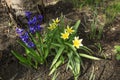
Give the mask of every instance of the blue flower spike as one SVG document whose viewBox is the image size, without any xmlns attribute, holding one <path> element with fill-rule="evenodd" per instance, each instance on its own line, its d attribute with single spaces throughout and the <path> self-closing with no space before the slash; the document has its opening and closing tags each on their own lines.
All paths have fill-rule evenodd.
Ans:
<svg viewBox="0 0 120 80">
<path fill-rule="evenodd" d="M 43 16 L 42 15 L 38 15 L 38 21 L 42 22 L 43 18 Z"/>
<path fill-rule="evenodd" d="M 24 29 L 18 28 L 16 28 L 17 35 L 18 33 L 20 38 L 29 48 L 31 48 L 35 47 L 35 44 L 31 41 L 28 33 L 23 31 L 25 30 Z"/>
<path fill-rule="evenodd" d="M 16 28 L 16 32 L 24 43 L 29 47 L 31 48 L 35 47 L 35 44 L 30 40 L 32 40 L 29 35 L 31 33 L 32 34 L 36 33 L 36 32 L 41 30 L 43 28 L 40 26 L 42 19 L 43 21 L 43 16 L 41 15 L 37 15 L 32 18 L 32 13 L 30 12 L 26 12 L 25 14 L 28 19 L 28 29 L 29 27 L 28 31 L 24 31 L 26 30 L 20 28 Z"/>
<path fill-rule="evenodd" d="M 40 25 L 42 20 L 43 20 L 43 16 L 41 15 L 37 15 L 35 16 L 31 19 L 28 20 L 28 22 L 29 32 L 33 34 L 38 31 L 40 31 L 42 29 Z"/>
<path fill-rule="evenodd" d="M 29 20 L 31 17 L 32 13 L 27 11 L 26 13 L 25 11 L 25 15 Z"/>
<path fill-rule="evenodd" d="M 24 31 L 24 29 L 18 28 L 16 28 L 16 32 L 18 35 L 22 35 L 22 34 Z"/>
<path fill-rule="evenodd" d="M 30 19 L 28 20 L 28 24 L 29 26 L 34 25 L 36 24 L 37 20 L 36 16 L 34 16 L 32 20 Z"/>
</svg>

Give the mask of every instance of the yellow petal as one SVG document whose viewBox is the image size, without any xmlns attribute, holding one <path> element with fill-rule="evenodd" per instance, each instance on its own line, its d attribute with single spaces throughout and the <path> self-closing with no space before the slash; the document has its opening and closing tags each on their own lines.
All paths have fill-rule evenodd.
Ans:
<svg viewBox="0 0 120 80">
<path fill-rule="evenodd" d="M 69 38 L 69 33 L 65 32 L 66 33 L 61 33 L 61 38 L 65 39 L 64 40 Z"/>
<path fill-rule="evenodd" d="M 67 29 L 64 30 L 70 34 L 71 34 L 75 31 L 72 29 L 72 27 L 67 26 Z"/>
<path fill-rule="evenodd" d="M 79 48 L 81 46 L 83 46 L 82 41 L 84 39 L 79 39 L 79 37 L 75 37 L 73 41 L 73 45 L 74 47 Z"/>
<path fill-rule="evenodd" d="M 55 23 L 59 23 L 61 21 L 57 18 L 52 20 L 54 24 Z"/>
</svg>

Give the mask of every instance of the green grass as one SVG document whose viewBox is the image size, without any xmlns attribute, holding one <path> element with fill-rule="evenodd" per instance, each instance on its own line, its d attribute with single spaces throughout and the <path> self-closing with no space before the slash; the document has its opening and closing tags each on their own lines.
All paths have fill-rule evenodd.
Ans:
<svg viewBox="0 0 120 80">
<path fill-rule="evenodd" d="M 107 6 L 106 11 L 105 9 L 107 20 L 108 23 L 112 22 L 115 18 L 120 12 L 120 1 L 116 0 L 112 2 L 111 3 L 111 4 Z"/>
</svg>

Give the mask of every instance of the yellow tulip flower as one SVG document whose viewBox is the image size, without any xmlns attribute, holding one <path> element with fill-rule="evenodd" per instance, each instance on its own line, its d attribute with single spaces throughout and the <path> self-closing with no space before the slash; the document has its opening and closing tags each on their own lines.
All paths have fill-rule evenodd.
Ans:
<svg viewBox="0 0 120 80">
<path fill-rule="evenodd" d="M 73 45 L 74 47 L 79 48 L 81 46 L 83 46 L 82 41 L 84 39 L 79 39 L 79 37 L 75 37 L 73 41 Z"/>
<path fill-rule="evenodd" d="M 52 23 L 51 25 L 50 23 L 48 29 L 53 30 L 57 27 L 57 24 L 56 23 Z"/>
<path fill-rule="evenodd" d="M 71 34 L 75 31 L 72 29 L 74 27 L 71 27 L 67 26 L 67 29 L 64 30 L 70 34 Z"/>
<path fill-rule="evenodd" d="M 69 33 L 65 32 L 66 33 L 61 33 L 61 38 L 65 39 L 64 40 L 69 38 Z"/>
<path fill-rule="evenodd" d="M 56 24 L 60 22 L 61 21 L 57 18 L 52 20 L 54 24 L 55 22 Z"/>
</svg>

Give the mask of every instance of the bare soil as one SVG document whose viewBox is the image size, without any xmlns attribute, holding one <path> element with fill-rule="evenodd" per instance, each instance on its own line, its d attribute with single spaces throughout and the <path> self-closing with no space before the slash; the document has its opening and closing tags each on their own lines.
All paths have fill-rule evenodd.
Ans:
<svg viewBox="0 0 120 80">
<path fill-rule="evenodd" d="M 18 63 L 20 62 L 11 54 L 11 50 L 15 49 L 21 53 L 24 53 L 24 51 L 22 47 L 15 41 L 17 41 L 17 37 L 15 31 L 15 27 L 12 26 L 14 25 L 10 25 L 9 16 L 6 11 L 5 7 L 0 4 L 0 80 L 51 80 L 51 78 L 52 77 L 48 76 L 49 70 L 49 65 L 51 61 L 50 62 L 48 58 L 48 63 L 49 61 L 48 65 L 40 65 L 40 66 L 37 70 L 30 68 L 25 67 Z M 115 59 L 115 54 L 113 51 L 115 45 L 119 45 L 120 43 L 120 16 L 117 16 L 113 22 L 109 24 L 106 24 L 105 27 L 102 40 L 99 40 L 102 46 L 102 52 L 95 50 L 96 56 L 101 57 L 101 55 L 103 59 L 99 61 L 95 61 L 83 59 L 84 63 L 84 68 L 82 68 L 81 74 L 79 78 L 79 80 L 89 80 L 90 75 L 93 70 L 94 70 L 95 80 L 120 80 L 120 62 Z M 62 12 L 64 14 L 66 18 L 65 18 L 67 23 L 72 22 L 74 22 L 79 19 L 81 20 L 80 28 L 78 30 L 79 36 L 85 40 L 84 42 L 83 40 L 83 44 L 88 45 L 89 43 L 89 47 L 90 46 L 94 44 L 90 42 L 92 41 L 88 41 L 85 36 L 86 32 L 85 31 L 86 21 L 89 22 L 90 15 L 87 15 L 92 13 L 87 11 L 86 10 L 82 11 L 75 10 L 70 3 L 58 2 L 57 4 L 48 6 L 45 9 L 46 22 L 61 15 Z M 66 71 L 65 68 L 66 65 L 64 65 L 60 67 L 59 72 L 60 70 L 60 75 L 57 80 L 73 80 L 73 76 L 70 71 Z M 102 56 L 106 56 L 106 59 Z"/>
</svg>

